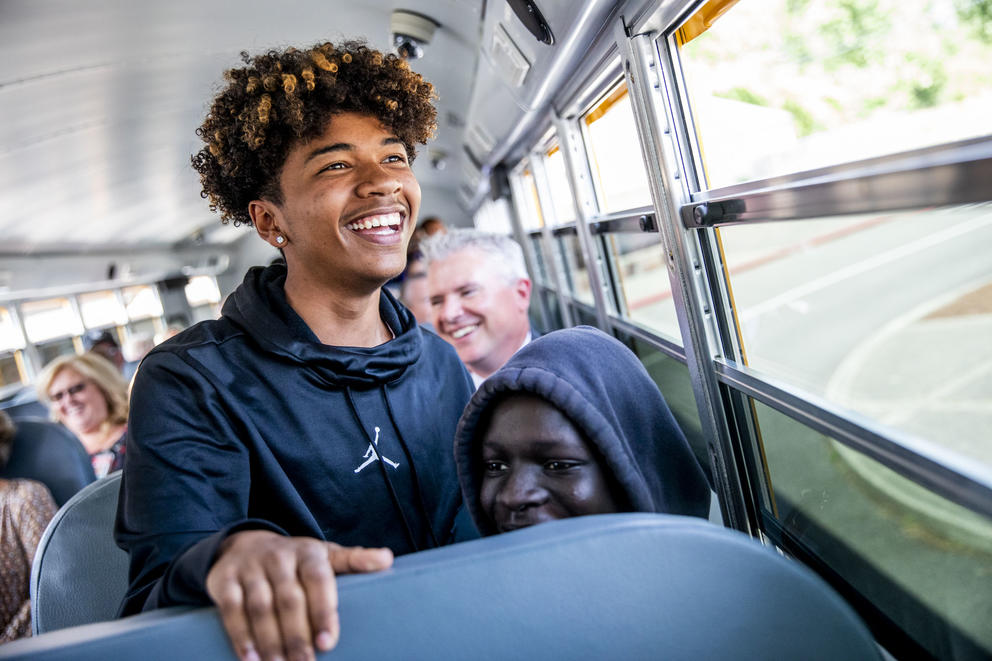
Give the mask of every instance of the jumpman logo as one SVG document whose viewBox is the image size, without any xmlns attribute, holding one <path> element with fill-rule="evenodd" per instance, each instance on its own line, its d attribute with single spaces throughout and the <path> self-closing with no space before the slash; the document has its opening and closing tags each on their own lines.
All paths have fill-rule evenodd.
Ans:
<svg viewBox="0 0 992 661">
<path fill-rule="evenodd" d="M 379 437 L 380 429 L 378 426 L 374 428 L 375 436 L 373 443 L 370 443 L 367 450 L 362 457 L 366 460 L 358 467 L 353 472 L 358 473 L 375 461 L 380 459 L 377 449 Z M 398 468 L 400 464 L 391 460 L 381 455 L 381 460 L 393 467 L 394 469 Z"/>
</svg>

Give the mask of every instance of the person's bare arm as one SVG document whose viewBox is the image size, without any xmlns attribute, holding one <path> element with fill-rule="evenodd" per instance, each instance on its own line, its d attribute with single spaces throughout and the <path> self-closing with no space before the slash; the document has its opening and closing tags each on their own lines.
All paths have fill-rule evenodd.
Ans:
<svg viewBox="0 0 992 661">
<path fill-rule="evenodd" d="M 211 599 L 217 605 L 222 621 L 237 654 L 244 661 L 256 661 L 274 659 L 315 659 L 315 649 L 326 652 L 336 645 L 339 634 L 335 574 L 379 571 L 391 566 L 394 554 L 388 549 L 346 547 L 310 538 L 283 536 L 270 531 L 248 530 L 235 533 L 225 540 L 207 577 L 206 588 Z"/>
</svg>

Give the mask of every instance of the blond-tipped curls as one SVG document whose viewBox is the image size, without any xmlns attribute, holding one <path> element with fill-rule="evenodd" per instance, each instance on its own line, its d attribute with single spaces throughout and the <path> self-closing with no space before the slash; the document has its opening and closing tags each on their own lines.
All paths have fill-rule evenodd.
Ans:
<svg viewBox="0 0 992 661">
<path fill-rule="evenodd" d="M 321 134 L 334 114 L 351 111 L 372 116 L 396 133 L 406 148 L 412 162 L 416 144 L 423 144 L 432 136 L 436 125 L 433 86 L 413 71 L 403 59 L 370 49 L 363 41 L 352 41 L 339 44 L 323 43 L 304 50 L 271 51 L 254 57 L 242 52 L 244 66 L 226 71 L 227 86 L 219 93 L 197 133 L 206 144 L 192 159 L 193 166 L 200 174 L 203 195 L 225 223 L 252 224 L 247 211 L 250 200 L 265 198 L 281 204 L 278 178 L 287 153 L 295 143 Z"/>
</svg>

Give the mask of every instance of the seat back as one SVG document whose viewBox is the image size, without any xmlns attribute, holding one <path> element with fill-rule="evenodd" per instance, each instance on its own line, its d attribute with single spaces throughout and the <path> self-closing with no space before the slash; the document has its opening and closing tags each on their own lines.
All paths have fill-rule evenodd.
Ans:
<svg viewBox="0 0 992 661">
<path fill-rule="evenodd" d="M 31 386 L 24 386 L 12 394 L 0 400 L 0 408 L 13 419 L 28 418 L 46 418 L 49 413 L 48 407 L 39 401 L 35 389 Z"/>
<path fill-rule="evenodd" d="M 37 634 L 73 626 L 114 619 L 128 585 L 128 555 L 115 544 L 113 533 L 121 476 L 121 472 L 117 471 L 89 485 L 69 500 L 57 513 L 42 536 L 33 562 L 30 588 L 33 632 Z"/>
<path fill-rule="evenodd" d="M 621 514 L 573 518 L 399 558 L 391 571 L 339 577 L 340 641 L 336 649 L 320 658 L 337 661 L 377 658 L 438 659 L 652 659 L 687 660 L 726 659 L 879 661 L 880 655 L 871 635 L 846 603 L 814 573 L 741 534 L 693 518 L 646 514 Z M 0 658 L 41 660 L 71 658 L 80 661 L 103 661 L 109 658 L 235 658 L 214 609 L 144 613 L 117 621 L 64 630 L 0 647 Z"/>
<path fill-rule="evenodd" d="M 57 505 L 61 507 L 78 491 L 96 479 L 89 456 L 77 438 L 60 424 L 40 419 L 16 419 L 16 429 L 11 455 L 6 465 L 0 471 L 0 477 L 12 479 L 17 478 L 37 480 L 48 487 Z"/>
</svg>

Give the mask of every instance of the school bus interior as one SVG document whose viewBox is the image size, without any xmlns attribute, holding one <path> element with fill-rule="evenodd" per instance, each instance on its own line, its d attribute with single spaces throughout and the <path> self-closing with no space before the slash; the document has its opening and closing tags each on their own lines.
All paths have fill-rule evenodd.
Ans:
<svg viewBox="0 0 992 661">
<path fill-rule="evenodd" d="M 213 317 L 250 266 L 269 263 L 278 254 L 248 228 L 222 224 L 203 198 L 189 157 L 203 145 L 195 134 L 224 70 L 240 63 L 240 52 L 363 36 L 375 48 L 423 52 L 410 65 L 437 87 L 438 132 L 412 166 L 424 193 L 421 216 L 512 235 L 523 247 L 534 285 L 531 314 L 540 332 L 586 323 L 614 335 L 637 354 L 663 393 L 713 484 L 724 525 L 779 551 L 823 580 L 856 612 L 883 653 L 894 658 L 980 659 L 992 656 L 992 344 L 992 76 L 992 7 L 987 0 L 450 0 L 285 2 L 3 0 L 0 4 L 0 135 L 0 406 L 37 415 L 31 384 L 43 365 L 61 354 L 82 352 L 85 333 L 109 328 L 124 345 L 164 333 L 174 317 L 190 323 Z M 642 572 L 598 573 L 632 546 L 669 550 L 675 531 L 706 532 L 634 518 L 608 527 L 602 542 L 557 542 L 556 529 L 528 531 L 403 561 L 380 581 L 358 576 L 342 582 L 342 646 L 354 654 L 402 656 L 404 647 L 376 647 L 398 630 L 410 636 L 412 656 L 507 658 L 550 648 L 511 646 L 520 640 L 560 642 L 563 658 L 658 657 L 613 624 L 627 616 L 643 630 L 666 623 L 656 609 L 683 610 L 666 597 L 668 575 L 641 586 Z M 0 647 L 0 658 L 197 655 L 227 648 L 212 610 L 159 614 L 59 631 Z M 750 610 L 771 624 L 774 598 L 765 585 L 741 585 L 726 555 L 691 558 L 714 571 L 711 626 L 694 621 L 703 637 Z M 558 640 L 548 641 L 526 612 L 548 605 L 527 587 L 562 593 Z M 430 613 L 441 586 L 464 591 L 457 613 L 474 624 L 460 633 Z M 576 573 L 545 579 L 528 569 L 511 591 L 506 576 L 528 560 L 575 565 Z M 464 654 L 433 648 L 432 627 L 465 642 Z M 506 586 L 510 621 L 483 595 Z M 565 522 L 559 529 L 581 540 L 595 522 Z M 798 623 L 770 627 L 786 644 Z M 602 624 L 585 607 L 589 599 L 605 604 Z M 349 627 L 377 640 L 349 639 Z M 761 658 L 808 658 L 790 651 Z M 398 622 L 414 610 L 428 619 Z M 651 572 L 671 569 L 654 557 Z"/>
</svg>

